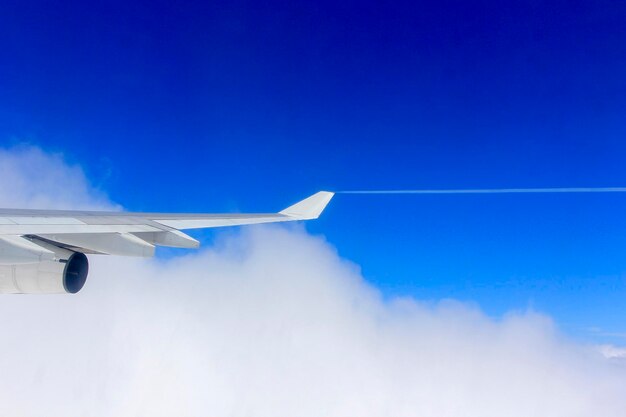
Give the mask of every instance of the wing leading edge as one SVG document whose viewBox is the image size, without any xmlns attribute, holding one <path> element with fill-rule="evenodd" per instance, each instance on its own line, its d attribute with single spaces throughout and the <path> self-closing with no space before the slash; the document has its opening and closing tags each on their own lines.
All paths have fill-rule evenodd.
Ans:
<svg viewBox="0 0 626 417">
<path fill-rule="evenodd" d="M 243 214 L 190 214 L 75 211 L 0 209 L 0 263 L 5 263 L 13 257 L 14 252 L 26 248 L 32 251 L 32 244 L 44 247 L 50 243 L 68 249 L 88 253 L 149 257 L 153 255 L 155 246 L 194 248 L 199 246 L 199 242 L 178 230 L 280 222 L 317 219 L 334 195 L 330 192 L 321 191 L 277 213 Z"/>
</svg>

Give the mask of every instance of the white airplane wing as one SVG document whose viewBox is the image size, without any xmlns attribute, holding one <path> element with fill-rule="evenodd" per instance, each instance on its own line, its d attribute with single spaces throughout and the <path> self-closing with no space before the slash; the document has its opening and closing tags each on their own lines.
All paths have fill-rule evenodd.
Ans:
<svg viewBox="0 0 626 417">
<path fill-rule="evenodd" d="M 147 257 L 153 256 L 157 245 L 188 248 L 199 247 L 199 242 L 178 230 L 315 219 L 319 216 L 334 194 L 329 192 L 319 192 L 308 198 L 277 213 L 257 214 L 181 214 L 112 212 L 0 209 L 0 293 L 52 294 L 57 293 L 76 293 L 82 289 L 87 279 L 89 266 L 86 254 L 100 254 Z"/>
<path fill-rule="evenodd" d="M 181 229 L 194 229 L 316 219 L 324 209 L 332 197 L 333 193 L 321 191 L 277 213 L 243 214 L 183 214 L 45 210 L 13 209 L 0 209 L 0 264 L 19 263 L 30 257 L 16 255 L 25 252 L 40 251 L 42 247 L 56 246 L 77 252 L 146 257 L 154 255 L 154 245 L 190 248 L 199 247 L 199 242 L 178 230 Z"/>
</svg>

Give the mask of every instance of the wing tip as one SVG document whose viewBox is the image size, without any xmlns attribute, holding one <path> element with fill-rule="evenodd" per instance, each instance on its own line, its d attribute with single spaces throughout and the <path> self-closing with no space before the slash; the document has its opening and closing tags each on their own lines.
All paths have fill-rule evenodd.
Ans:
<svg viewBox="0 0 626 417">
<path fill-rule="evenodd" d="M 281 214 L 301 220 L 306 220 L 317 219 L 326 207 L 334 195 L 334 192 L 320 191 L 307 198 L 279 212 Z"/>
</svg>

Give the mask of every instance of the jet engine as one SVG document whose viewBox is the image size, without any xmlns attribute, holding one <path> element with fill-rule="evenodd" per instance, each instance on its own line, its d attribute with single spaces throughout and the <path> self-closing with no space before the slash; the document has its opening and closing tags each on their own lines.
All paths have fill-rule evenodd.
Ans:
<svg viewBox="0 0 626 417">
<path fill-rule="evenodd" d="M 4 264 L 0 261 L 0 293 L 46 294 L 63 293 L 76 293 L 81 290 L 85 283 L 88 273 L 88 261 L 85 254 L 52 245 L 45 242 L 39 242 L 30 244 L 26 242 L 20 242 L 21 246 L 13 245 L 13 251 L 17 248 L 25 255 L 23 263 L 15 264 Z M 29 254 L 33 256 L 30 258 L 25 256 Z"/>
</svg>

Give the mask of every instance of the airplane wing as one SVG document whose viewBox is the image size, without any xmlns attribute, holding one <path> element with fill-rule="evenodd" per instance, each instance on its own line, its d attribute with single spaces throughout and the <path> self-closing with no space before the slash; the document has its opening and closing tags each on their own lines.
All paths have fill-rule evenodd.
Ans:
<svg viewBox="0 0 626 417">
<path fill-rule="evenodd" d="M 0 294 L 39 294 L 76 293 L 82 289 L 86 281 L 89 269 L 87 254 L 102 254 L 147 257 L 153 256 L 157 245 L 175 247 L 194 248 L 199 246 L 199 242 L 179 230 L 315 219 L 319 216 L 334 194 L 329 192 L 319 192 L 277 213 L 257 214 L 184 214 L 72 211 L 12 209 L 0 209 Z"/>
<path fill-rule="evenodd" d="M 61 248 L 75 252 L 146 257 L 153 256 L 155 245 L 174 247 L 194 248 L 199 246 L 199 242 L 178 230 L 280 222 L 317 219 L 333 196 L 332 192 L 321 191 L 277 213 L 241 214 L 184 214 L 78 211 L 11 209 L 0 209 L 0 265 L 24 263 L 32 262 L 32 253 L 36 253 L 39 260 L 45 260 L 47 255 L 54 257 L 55 248 Z"/>
</svg>

